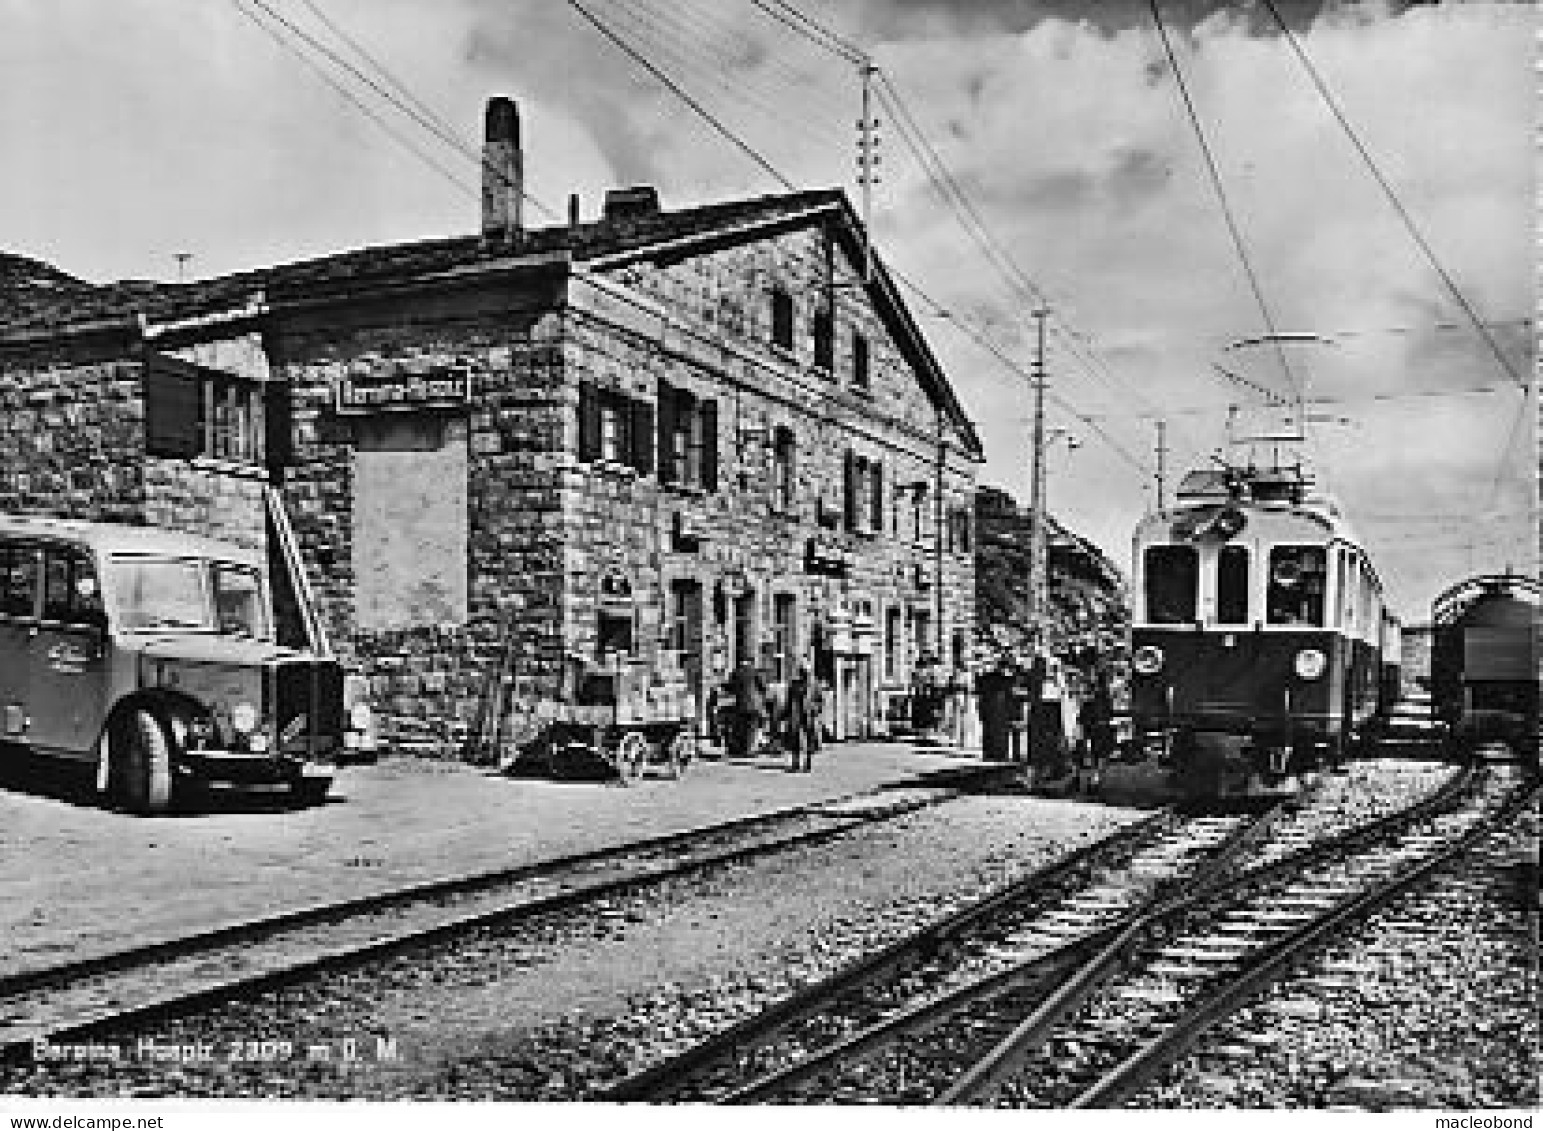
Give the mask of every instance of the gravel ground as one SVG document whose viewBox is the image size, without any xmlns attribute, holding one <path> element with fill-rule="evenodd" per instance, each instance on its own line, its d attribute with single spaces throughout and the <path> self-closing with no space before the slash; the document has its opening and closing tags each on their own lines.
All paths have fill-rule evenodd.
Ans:
<svg viewBox="0 0 1543 1131">
<path fill-rule="evenodd" d="M 794 988 L 1143 814 L 1133 811 L 1046 799 L 974 797 L 919 812 L 833 842 L 655 888 L 577 916 L 563 916 L 398 959 L 143 1033 L 119 1033 L 99 1039 L 126 1059 L 119 1064 L 85 1061 L 0 1070 L 0 1091 L 52 1095 L 347 1096 L 533 1100 L 579 1099 L 734 1022 Z M 207 1042 L 212 1062 L 187 1066 L 136 1059 L 136 1043 L 146 1037 L 163 1046 Z M 268 1064 L 233 1062 L 230 1042 L 275 1041 Z M 377 1060 L 375 1037 L 394 1040 L 396 1060 Z M 348 1040 L 358 1041 L 359 1062 L 342 1062 Z M 330 1060 L 309 1060 L 311 1046 L 329 1051 Z"/>
<path fill-rule="evenodd" d="M 1539 1047 L 1536 913 L 1538 820 L 1535 812 L 1420 890 L 1409 893 L 1301 972 L 1277 984 L 1265 998 L 1212 1031 L 1196 1053 L 1136 1100 L 1140 1107 L 1193 1107 L 1417 1109 L 1535 1108 L 1539 1100 Z"/>
<path fill-rule="evenodd" d="M 680 782 L 651 777 L 632 786 L 511 779 L 463 764 L 399 757 L 341 771 L 328 805 L 294 810 L 232 804 L 211 812 L 145 819 L 101 809 L 88 794 L 70 793 L 61 774 L 0 775 L 0 972 L 10 972 L 306 905 L 388 890 L 441 877 L 529 863 L 829 798 L 980 760 L 956 751 L 916 751 L 901 744 L 843 744 L 824 751 L 813 775 L 789 774 L 774 760 L 700 763 Z"/>
</svg>

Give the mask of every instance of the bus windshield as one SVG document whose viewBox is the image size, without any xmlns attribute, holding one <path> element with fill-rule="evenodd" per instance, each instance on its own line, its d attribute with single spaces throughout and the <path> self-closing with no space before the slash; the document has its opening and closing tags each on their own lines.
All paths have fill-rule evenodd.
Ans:
<svg viewBox="0 0 1543 1131">
<path fill-rule="evenodd" d="M 181 559 L 122 558 L 113 559 L 110 570 L 116 624 L 126 631 L 173 631 L 216 632 L 265 640 L 272 638 L 257 570 L 232 563 Z"/>
</svg>

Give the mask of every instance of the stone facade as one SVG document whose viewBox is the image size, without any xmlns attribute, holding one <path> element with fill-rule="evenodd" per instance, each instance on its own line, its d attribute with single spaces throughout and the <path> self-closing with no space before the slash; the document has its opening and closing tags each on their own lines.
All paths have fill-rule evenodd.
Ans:
<svg viewBox="0 0 1543 1131">
<path fill-rule="evenodd" d="M 486 239 L 379 250 L 161 293 L 118 294 L 107 319 L 0 327 L 0 509 L 155 524 L 261 543 L 264 486 L 273 485 L 293 528 L 333 647 L 370 677 L 377 705 L 398 742 L 455 750 L 508 651 L 514 712 L 558 694 L 566 663 L 622 650 L 652 666 L 684 669 L 701 701 L 743 655 L 781 679 L 805 659 L 835 688 L 831 725 L 841 737 L 878 733 L 922 650 L 962 655 L 973 632 L 974 574 L 971 504 L 979 444 L 887 276 L 860 277 L 856 219 L 839 193 L 809 193 L 674 214 L 651 209 L 490 244 Z M 181 449 L 173 416 L 181 410 L 202 437 Z"/>
</svg>

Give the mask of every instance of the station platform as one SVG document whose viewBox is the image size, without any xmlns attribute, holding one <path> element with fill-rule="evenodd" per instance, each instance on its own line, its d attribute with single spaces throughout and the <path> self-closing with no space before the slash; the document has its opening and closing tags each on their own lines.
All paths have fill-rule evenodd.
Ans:
<svg viewBox="0 0 1543 1131">
<path fill-rule="evenodd" d="M 890 786 L 921 783 L 931 773 L 980 763 L 979 751 L 893 743 L 828 745 L 815 759 L 813 773 L 789 773 L 786 757 L 698 761 L 681 780 L 650 776 L 629 784 L 508 778 L 491 769 L 399 756 L 341 771 L 326 805 L 297 809 L 226 803 L 211 811 L 146 818 L 104 810 L 86 793 L 10 773 L 0 785 L 0 973 L 10 973 L 247 919 L 442 878 L 529 864 Z"/>
</svg>

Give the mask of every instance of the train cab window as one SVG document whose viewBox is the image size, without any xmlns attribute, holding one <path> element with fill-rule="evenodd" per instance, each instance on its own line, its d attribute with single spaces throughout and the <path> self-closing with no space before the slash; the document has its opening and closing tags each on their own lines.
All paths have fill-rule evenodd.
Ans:
<svg viewBox="0 0 1543 1131">
<path fill-rule="evenodd" d="M 1164 545 L 1147 547 L 1144 559 L 1144 593 L 1147 619 L 1148 623 L 1167 624 L 1189 623 L 1196 619 L 1198 574 L 1198 556 L 1194 547 Z"/>
<path fill-rule="evenodd" d="M 1323 626 L 1324 613 L 1326 554 L 1322 546 L 1276 546 L 1270 551 L 1270 569 L 1267 588 L 1267 611 L 1269 623 L 1273 625 L 1300 625 Z"/>
<path fill-rule="evenodd" d="M 1217 560 L 1216 593 L 1216 619 L 1218 624 L 1247 624 L 1249 619 L 1250 554 L 1246 547 L 1230 545 L 1220 548 Z"/>
<path fill-rule="evenodd" d="M 40 555 L 35 547 L 29 546 L 0 544 L 0 615 L 29 618 L 34 615 L 41 578 Z"/>
</svg>

